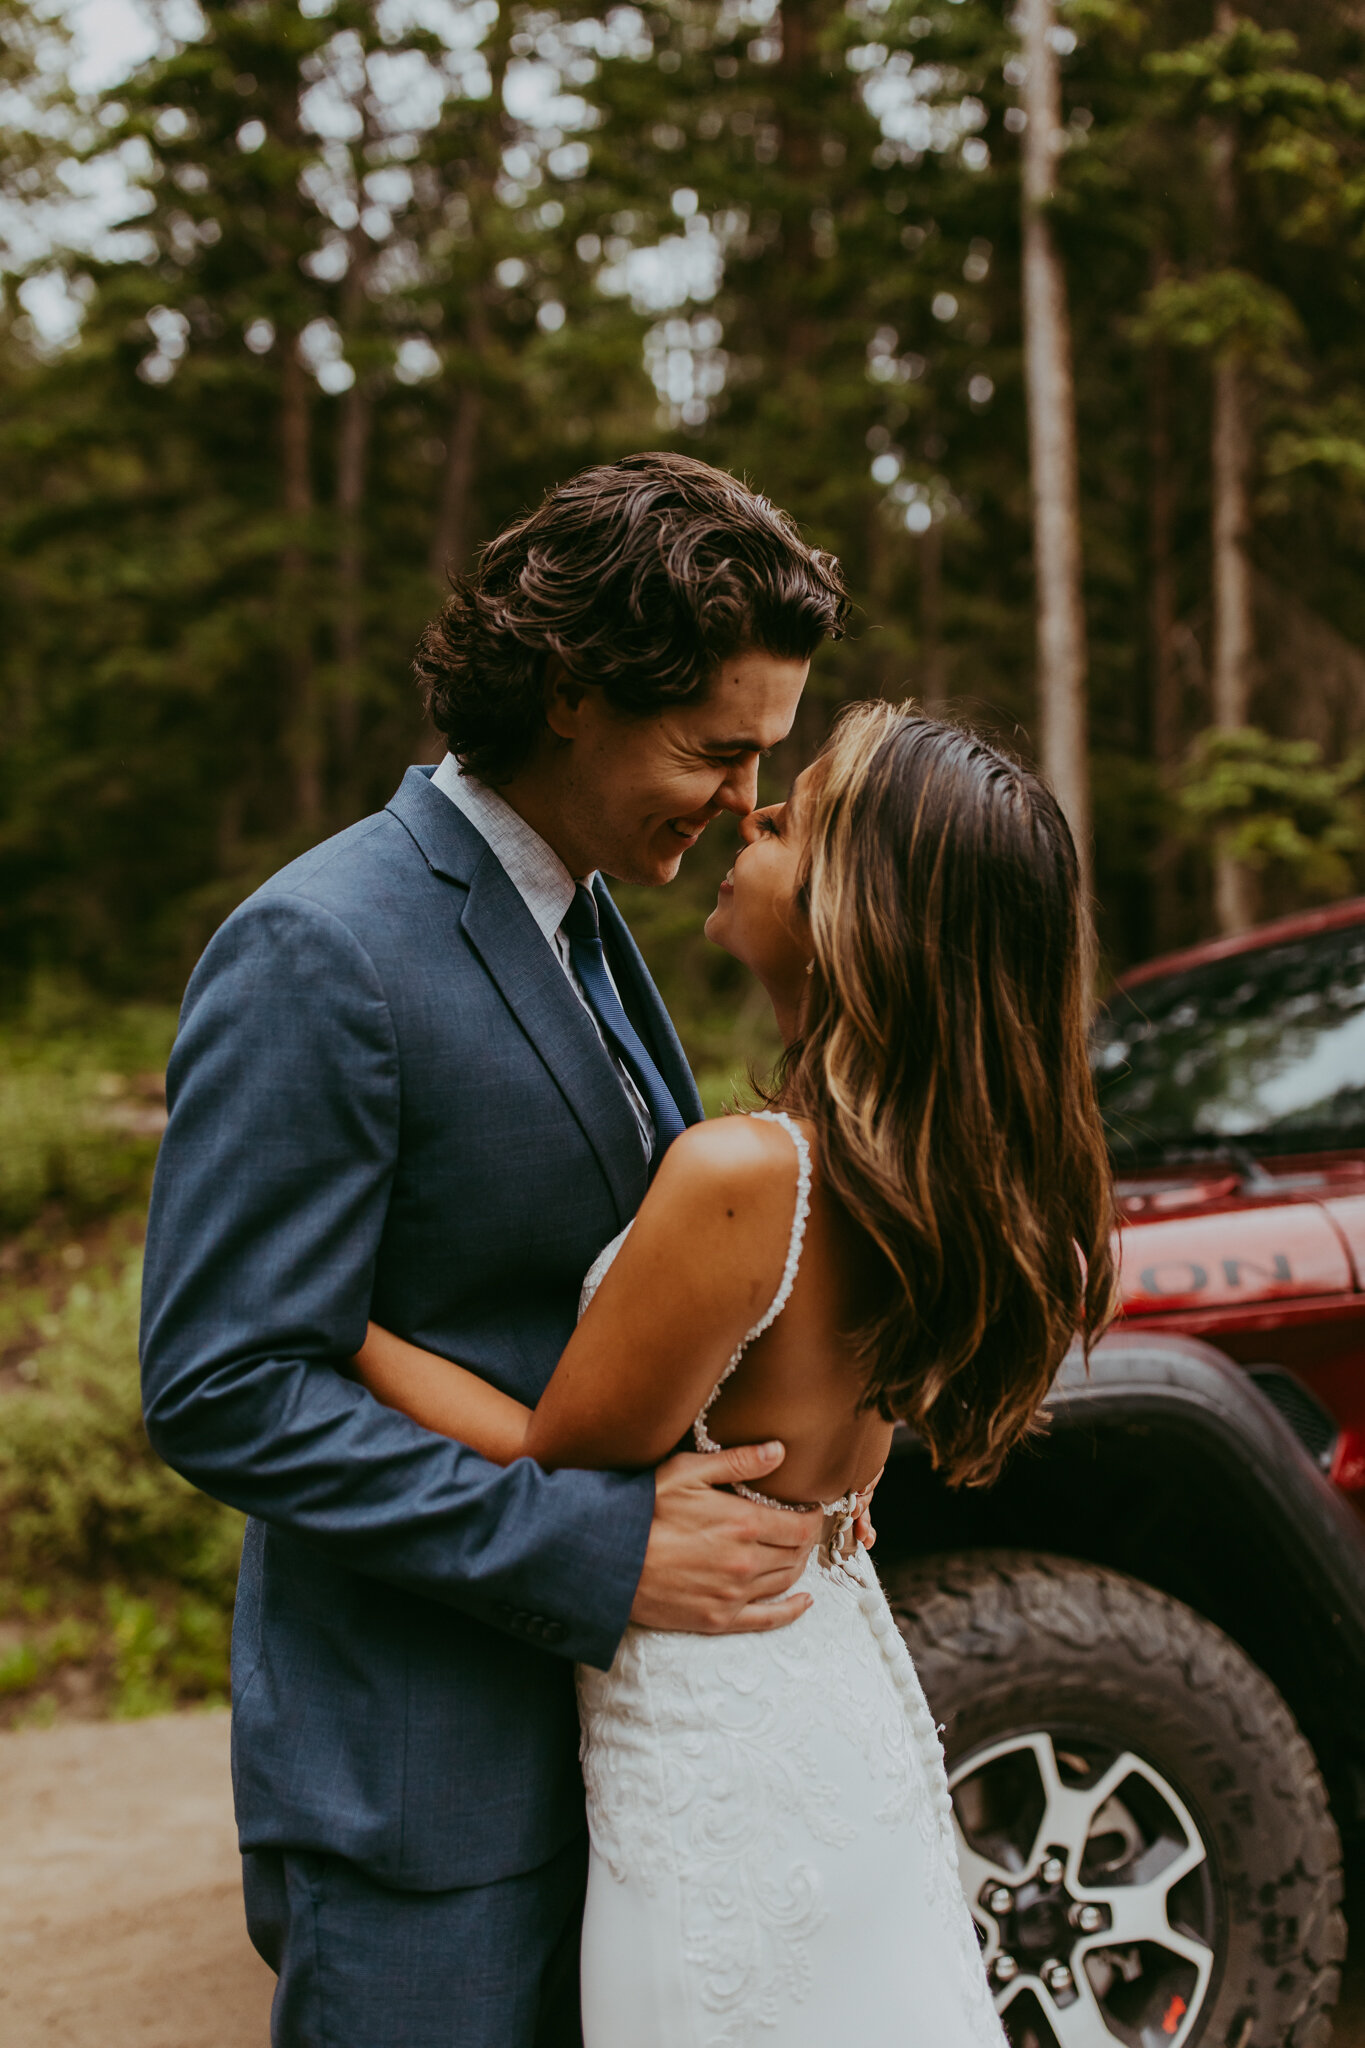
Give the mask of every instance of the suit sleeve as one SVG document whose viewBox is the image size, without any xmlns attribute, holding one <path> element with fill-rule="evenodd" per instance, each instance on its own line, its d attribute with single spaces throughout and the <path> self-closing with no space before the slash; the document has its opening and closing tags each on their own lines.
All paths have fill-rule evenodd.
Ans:
<svg viewBox="0 0 1365 2048">
<path fill-rule="evenodd" d="M 218 932 L 192 978 L 168 1075 L 169 1122 L 158 1163 L 149 1222 L 142 1323 L 143 1402 L 150 1441 L 166 1462 L 213 1497 L 294 1532 L 356 1570 L 442 1602 L 585 1663 L 608 1666 L 629 1614 L 653 1515 L 653 1477 L 569 1470 L 548 1475 L 527 1459 L 505 1469 L 381 1406 L 341 1369 L 362 1343 L 399 1137 L 399 1067 L 391 1019 L 374 965 L 346 926 L 329 912 L 295 896 L 255 897 Z"/>
</svg>

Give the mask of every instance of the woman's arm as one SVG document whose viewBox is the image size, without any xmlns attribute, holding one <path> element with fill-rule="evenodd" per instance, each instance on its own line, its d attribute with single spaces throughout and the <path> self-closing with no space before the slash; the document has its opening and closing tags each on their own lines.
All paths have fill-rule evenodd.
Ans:
<svg viewBox="0 0 1365 2048">
<path fill-rule="evenodd" d="M 410 1343 L 369 1322 L 364 1346 L 354 1359 L 358 1379 L 382 1405 L 400 1411 L 429 1430 L 461 1442 L 494 1464 L 506 1466 L 522 1455 L 531 1411 L 526 1405 L 499 1391 L 468 1369 Z"/>
<path fill-rule="evenodd" d="M 461 1368 L 373 1326 L 356 1361 L 358 1375 L 377 1399 L 502 1464 L 530 1455 L 544 1468 L 623 1469 L 653 1467 L 673 1450 L 720 1377 L 736 1346 L 769 1306 L 782 1277 L 795 1200 L 797 1161 L 790 1139 L 774 1125 L 736 1118 L 692 1128 L 672 1144 L 627 1238 L 533 1411 Z"/>
</svg>

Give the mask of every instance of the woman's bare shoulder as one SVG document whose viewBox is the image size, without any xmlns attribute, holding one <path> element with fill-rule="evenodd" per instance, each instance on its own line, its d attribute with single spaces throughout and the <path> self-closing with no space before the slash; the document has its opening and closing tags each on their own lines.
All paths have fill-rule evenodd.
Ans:
<svg viewBox="0 0 1365 2048">
<path fill-rule="evenodd" d="M 747 1276 L 755 1270 L 755 1252 L 761 1265 L 770 1242 L 780 1261 L 785 1254 L 798 1181 L 798 1157 L 789 1135 L 774 1123 L 740 1114 L 692 1126 L 673 1141 L 660 1165 L 631 1237 L 651 1242 L 665 1236 L 685 1262 L 714 1262 L 722 1254 L 739 1259 L 739 1270 Z"/>
<path fill-rule="evenodd" d="M 701 1196 L 730 1190 L 750 1196 L 793 1190 L 799 1175 L 798 1156 L 790 1135 L 776 1121 L 738 1113 L 688 1127 L 671 1145 L 659 1170 L 658 1182 L 667 1177 L 674 1191 L 680 1194 L 687 1190 Z"/>
</svg>

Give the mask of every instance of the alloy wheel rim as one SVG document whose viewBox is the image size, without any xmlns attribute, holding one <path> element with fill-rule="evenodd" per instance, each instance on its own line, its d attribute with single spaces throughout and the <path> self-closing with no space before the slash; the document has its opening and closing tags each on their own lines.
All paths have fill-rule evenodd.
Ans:
<svg viewBox="0 0 1365 2048">
<path fill-rule="evenodd" d="M 1193 2040 L 1214 1986 L 1216 1955 L 1216 1905 L 1208 1847 L 1188 1807 L 1168 1780 L 1141 1756 L 1089 1733 L 1031 1730 L 1000 1738 L 957 1761 L 950 1771 L 960 1869 L 998 2009 L 1014 2048 L 1183 2048 Z"/>
</svg>

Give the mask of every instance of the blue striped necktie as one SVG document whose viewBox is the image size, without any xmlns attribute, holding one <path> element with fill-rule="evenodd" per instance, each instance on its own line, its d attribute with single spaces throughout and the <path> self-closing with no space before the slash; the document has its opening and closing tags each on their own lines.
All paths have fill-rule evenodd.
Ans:
<svg viewBox="0 0 1365 2048">
<path fill-rule="evenodd" d="M 595 898 L 589 886 L 580 883 L 561 927 L 569 941 L 571 961 L 580 984 L 611 1048 L 630 1074 L 653 1119 L 655 1129 L 654 1164 L 685 1127 L 678 1107 L 660 1072 L 628 1018 L 608 972 Z"/>
</svg>

